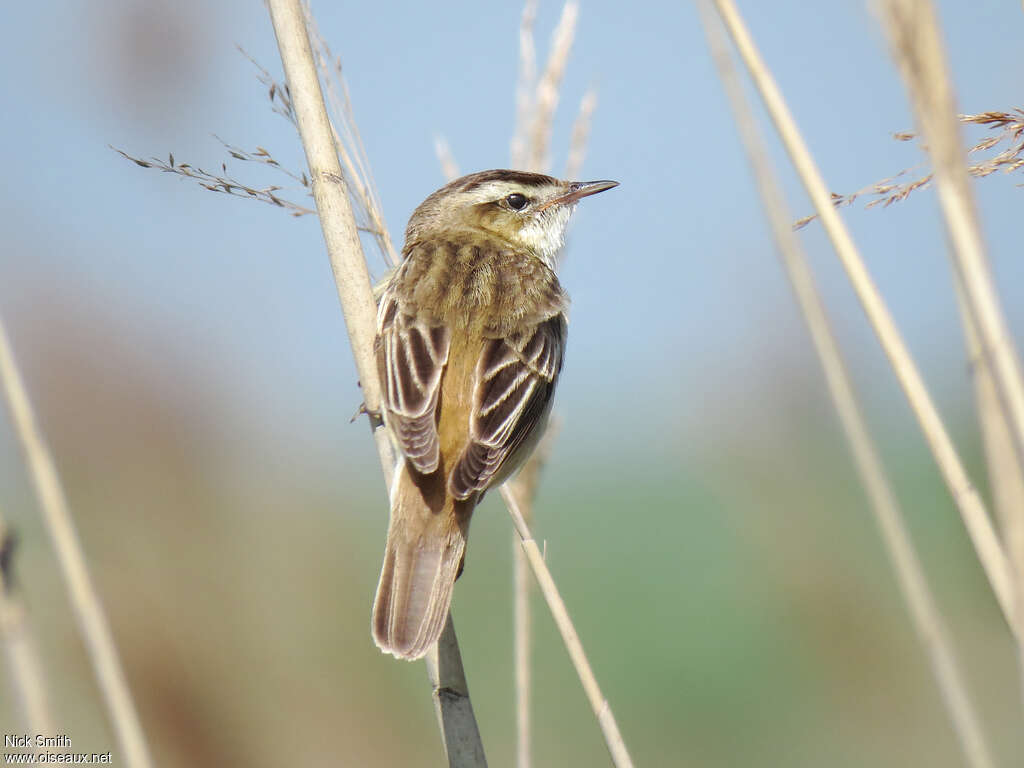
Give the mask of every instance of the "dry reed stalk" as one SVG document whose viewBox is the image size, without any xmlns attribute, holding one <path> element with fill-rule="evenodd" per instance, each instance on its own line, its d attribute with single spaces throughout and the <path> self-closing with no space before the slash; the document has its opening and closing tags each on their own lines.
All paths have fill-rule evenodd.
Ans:
<svg viewBox="0 0 1024 768">
<path fill-rule="evenodd" d="M 457 639 L 450 612 L 438 642 L 428 653 L 426 660 L 428 676 L 432 684 L 436 713 L 445 751 L 451 766 L 478 766 L 485 768 L 487 764 L 473 712 Z"/>
<path fill-rule="evenodd" d="M 395 466 L 395 456 L 387 430 L 380 422 L 381 392 L 373 351 L 376 328 L 376 309 L 368 273 L 338 156 L 338 145 L 327 114 L 307 31 L 306 17 L 301 0 L 269 0 L 269 10 L 295 110 L 296 120 L 309 167 L 313 190 L 352 349 L 384 476 L 389 487 Z M 437 649 L 439 656 L 435 665 L 440 677 L 431 681 L 435 691 L 460 688 L 466 695 L 457 697 L 437 696 L 445 747 L 454 744 L 475 744 L 472 750 L 450 751 L 448 755 L 450 766 L 484 766 L 483 750 L 469 698 L 454 629 L 449 621 L 445 631 L 446 642 Z"/>
<path fill-rule="evenodd" d="M 351 197 L 367 218 L 385 260 L 392 267 L 396 266 L 399 260 L 383 216 L 381 203 L 371 174 L 369 161 L 355 119 L 347 84 L 343 74 L 340 58 L 333 55 L 325 39 L 320 33 L 308 2 L 303 1 L 303 7 L 308 30 L 318 69 L 322 74 L 326 89 L 331 128 L 335 138 L 336 148 L 347 172 L 346 180 Z"/>
<path fill-rule="evenodd" d="M 994 764 L 976 712 L 972 704 L 944 622 L 936 604 L 875 445 L 869 433 L 851 381 L 800 242 L 792 230 L 784 198 L 728 50 L 724 32 L 710 5 L 710 0 L 698 2 L 712 56 L 733 111 L 735 119 L 777 247 L 821 363 L 832 401 L 842 426 L 915 629 L 927 655 L 968 765 L 974 768 L 991 768 Z"/>
<path fill-rule="evenodd" d="M 501 494 L 505 501 L 529 563 L 568 652 L 605 739 L 614 765 L 618 768 L 632 767 L 632 762 L 607 699 L 603 696 L 592 669 L 587 659 L 581 642 L 541 551 L 533 537 L 520 509 L 512 489 L 506 484 L 501 487 Z"/>
<path fill-rule="evenodd" d="M 0 637 L 3 643 L 14 696 L 23 715 L 26 731 L 36 734 L 52 734 L 57 732 L 51 714 L 45 678 L 28 616 L 22 601 L 17 598 L 14 591 L 13 564 L 15 541 L 0 512 Z"/>
<path fill-rule="evenodd" d="M 532 658 L 531 654 L 532 618 L 530 609 L 531 583 L 527 560 L 524 552 L 516 537 L 513 550 L 514 565 L 513 574 L 514 598 L 513 606 L 514 632 L 514 665 L 516 717 L 516 768 L 532 768 L 532 724 L 531 713 L 532 691 Z M 512 492 L 530 501 L 524 505 L 526 514 L 532 522 L 532 498 L 520 494 L 514 487 Z"/>
<path fill-rule="evenodd" d="M 765 65 L 732 0 L 715 0 L 716 6 L 741 56 L 836 251 L 907 398 L 960 514 L 1001 609 L 1010 627 L 1017 633 L 1016 606 L 1009 564 L 993 528 L 980 495 L 968 476 L 919 373 L 887 308 L 871 278 L 845 225 L 832 203 L 830 194 L 773 77 Z"/>
<path fill-rule="evenodd" d="M 55 464 L 35 417 L 2 320 L 0 320 L 0 374 L 13 426 L 25 458 L 48 532 L 52 541 L 79 628 L 81 632 L 125 762 L 131 768 L 150 768 L 152 763 L 138 716 L 98 594 L 92 581 Z"/>
<path fill-rule="evenodd" d="M 370 414 L 379 414 L 382 397 L 371 347 L 376 331 L 376 310 L 369 277 L 337 152 L 333 133 L 325 108 L 305 24 L 305 18 L 300 0 L 270 0 L 269 7 L 295 112 L 296 121 L 308 163 L 312 188 L 360 381 L 366 409 Z M 377 427 L 380 423 L 372 418 L 373 432 L 386 482 L 390 484 L 395 458 L 386 430 Z"/>
<path fill-rule="evenodd" d="M 45 680 L 36 645 L 23 603 L 7 595 L 0 595 L 0 628 L 13 691 L 13 697 L 23 714 L 25 730 L 34 734 L 50 734 L 57 733 L 51 716 Z"/>
<path fill-rule="evenodd" d="M 1024 559 L 1024 519 L 1016 512 L 1024 508 L 1024 479 L 1017 460 L 1008 426 L 1003 417 L 990 367 L 984 363 L 979 338 L 972 319 L 967 310 L 959 280 L 954 280 L 959 310 L 964 328 L 967 353 L 975 389 L 975 397 L 982 436 L 988 476 L 993 498 L 993 506 L 1000 524 L 1006 548 L 1018 570 L 1018 587 L 1020 587 L 1020 564 Z M 1024 610 L 1019 604 L 1024 590 L 1017 588 L 1018 611 Z"/>
<path fill-rule="evenodd" d="M 514 671 L 515 675 L 517 736 L 516 743 L 516 768 L 528 768 L 532 765 L 531 750 L 531 677 L 531 620 L 530 605 L 531 583 L 528 564 L 518 536 L 514 535 Z M 510 493 L 514 494 L 526 524 L 531 526 L 533 519 L 533 507 L 539 484 L 540 474 L 550 455 L 558 430 L 557 423 L 552 421 L 532 454 L 521 469 L 509 483 Z"/>
<path fill-rule="evenodd" d="M 930 0 L 883 0 L 880 5 L 883 25 L 890 42 L 890 48 L 905 81 L 920 130 L 932 159 L 940 201 L 952 247 L 955 282 L 968 319 L 967 334 L 974 337 L 981 354 L 976 365 L 988 369 L 1000 410 L 1016 460 L 1016 475 L 1024 469 L 1024 378 L 1000 304 L 987 259 L 966 170 L 966 157 L 961 144 L 951 84 L 936 13 Z M 1009 549 L 1016 576 L 1014 588 L 1022 686 L 1024 682 L 1024 552 L 1015 547 Z M 1005 511 L 1014 518 L 1013 528 L 1024 525 L 1024 506 L 1016 506 Z M 987 400 L 982 423 L 983 428 L 993 426 Z M 988 450 L 1000 450 L 997 437 L 985 440 Z M 1010 461 L 1001 455 L 996 461 L 1005 467 Z"/>
<path fill-rule="evenodd" d="M 573 41 L 579 8 L 577 0 L 567 0 L 553 35 L 550 52 L 544 69 L 538 81 L 532 108 L 533 112 L 528 134 L 527 170 L 539 170 L 547 167 L 553 116 L 559 100 L 559 89 Z"/>
</svg>

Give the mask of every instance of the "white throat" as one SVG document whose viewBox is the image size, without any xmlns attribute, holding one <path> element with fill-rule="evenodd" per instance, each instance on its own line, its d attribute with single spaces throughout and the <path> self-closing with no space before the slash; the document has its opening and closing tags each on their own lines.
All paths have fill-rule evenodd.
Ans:
<svg viewBox="0 0 1024 768">
<path fill-rule="evenodd" d="M 576 204 L 570 205 L 555 205 L 543 211 L 538 215 L 533 217 L 519 232 L 519 237 L 523 243 L 532 249 L 536 254 L 548 267 L 554 271 L 556 267 L 558 254 L 563 246 L 568 223 Z"/>
</svg>

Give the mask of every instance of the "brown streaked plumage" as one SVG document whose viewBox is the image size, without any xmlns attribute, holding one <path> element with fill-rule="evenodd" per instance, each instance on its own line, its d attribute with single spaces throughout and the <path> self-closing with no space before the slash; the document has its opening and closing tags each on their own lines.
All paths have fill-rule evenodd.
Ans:
<svg viewBox="0 0 1024 768">
<path fill-rule="evenodd" d="M 580 198 L 617 186 L 615 182 L 564 182 L 545 175 L 496 169 L 460 178 L 432 194 L 414 212 L 407 228 L 402 262 L 385 286 L 379 303 L 376 351 L 384 395 L 385 416 L 401 454 L 391 491 L 391 513 L 383 565 L 373 609 L 372 632 L 382 651 L 410 660 L 422 657 L 437 640 L 449 608 L 453 585 L 462 568 L 471 513 L 487 489 L 501 483 L 520 466 L 543 432 L 564 353 L 568 300 L 553 270 L 571 212 Z"/>
</svg>

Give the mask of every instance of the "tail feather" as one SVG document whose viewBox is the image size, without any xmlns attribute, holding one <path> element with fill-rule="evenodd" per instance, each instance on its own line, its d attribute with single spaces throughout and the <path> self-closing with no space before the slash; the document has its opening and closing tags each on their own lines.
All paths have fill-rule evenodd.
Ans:
<svg viewBox="0 0 1024 768">
<path fill-rule="evenodd" d="M 453 587 L 464 555 L 470 514 L 476 500 L 456 501 L 444 494 L 442 472 L 426 476 L 411 472 L 404 464 L 396 474 L 391 496 L 391 515 L 383 565 L 373 609 L 372 629 L 375 642 L 381 650 L 402 659 L 413 660 L 423 657 L 440 636 L 450 605 Z"/>
</svg>

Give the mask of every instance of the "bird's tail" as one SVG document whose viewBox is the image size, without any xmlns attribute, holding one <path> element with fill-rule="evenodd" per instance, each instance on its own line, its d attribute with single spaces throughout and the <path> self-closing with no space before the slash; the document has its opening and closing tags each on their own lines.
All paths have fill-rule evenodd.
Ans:
<svg viewBox="0 0 1024 768">
<path fill-rule="evenodd" d="M 477 500 L 455 501 L 446 491 L 443 471 L 421 476 L 402 461 L 392 485 L 390 521 L 383 564 L 373 608 L 372 631 L 375 642 L 381 650 L 402 659 L 415 660 L 425 655 L 441 634 L 450 605 L 454 583 L 461 569 L 470 517 Z"/>
</svg>

